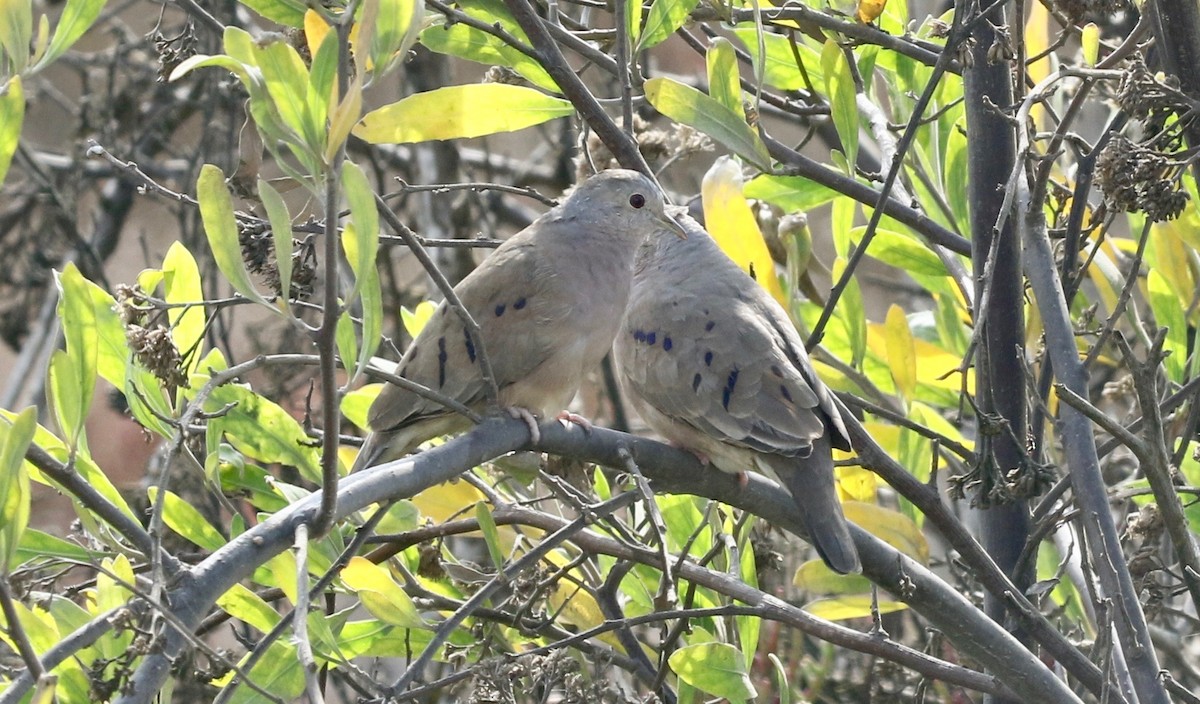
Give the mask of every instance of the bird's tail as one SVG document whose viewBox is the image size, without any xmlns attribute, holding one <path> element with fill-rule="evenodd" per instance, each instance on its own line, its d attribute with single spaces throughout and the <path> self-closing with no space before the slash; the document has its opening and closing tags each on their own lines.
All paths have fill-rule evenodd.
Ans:
<svg viewBox="0 0 1200 704">
<path fill-rule="evenodd" d="M 769 465 L 791 494 L 799 510 L 812 542 L 821 558 L 832 570 L 841 574 L 861 573 L 861 563 L 836 491 L 829 431 L 827 426 L 824 434 L 814 442 L 811 454 L 806 458 L 788 458 L 777 455 L 769 456 Z"/>
</svg>

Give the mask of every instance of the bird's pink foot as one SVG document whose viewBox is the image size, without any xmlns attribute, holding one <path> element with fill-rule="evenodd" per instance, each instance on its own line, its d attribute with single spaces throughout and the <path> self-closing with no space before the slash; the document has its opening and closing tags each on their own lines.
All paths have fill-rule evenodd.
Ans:
<svg viewBox="0 0 1200 704">
<path fill-rule="evenodd" d="M 667 444 L 672 447 L 685 451 L 694 456 L 703 466 L 707 467 L 710 463 L 710 458 L 703 453 L 688 447 L 679 444 L 674 441 L 668 440 Z"/>
<path fill-rule="evenodd" d="M 744 491 L 748 487 L 749 481 L 748 473 L 745 471 L 741 471 L 736 473 L 737 481 L 740 489 Z"/>
<path fill-rule="evenodd" d="M 565 424 L 573 424 L 579 426 L 586 434 L 590 435 L 594 427 L 592 421 L 583 416 L 563 409 L 556 417 L 557 420 L 561 421 Z"/>
<path fill-rule="evenodd" d="M 537 417 L 527 409 L 517 406 L 513 406 L 505 409 L 510 416 L 515 419 L 523 420 L 526 424 L 530 432 L 531 439 L 531 443 L 535 445 L 540 443 L 541 437 Z"/>
</svg>

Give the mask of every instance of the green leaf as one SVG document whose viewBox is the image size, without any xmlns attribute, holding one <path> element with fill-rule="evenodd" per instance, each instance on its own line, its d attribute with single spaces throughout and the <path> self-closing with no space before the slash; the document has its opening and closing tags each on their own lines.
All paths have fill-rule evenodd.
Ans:
<svg viewBox="0 0 1200 704">
<path fill-rule="evenodd" d="M 868 595 L 844 595 L 839 597 L 820 599 L 804 604 L 803 609 L 808 613 L 830 621 L 848 620 L 854 618 L 864 618 L 872 615 L 872 598 Z M 905 604 L 898 601 L 886 599 L 879 599 L 877 603 L 879 613 L 884 614 L 896 612 L 908 608 Z"/>
<path fill-rule="evenodd" d="M 505 560 L 499 537 L 497 525 L 485 501 L 480 501 L 475 503 L 475 514 L 494 566 L 498 572 L 503 570 Z"/>
<path fill-rule="evenodd" d="M 190 376 L 203 354 L 203 340 L 206 327 L 206 317 L 202 302 L 204 298 L 199 271 L 194 257 L 181 242 L 175 242 L 170 247 L 164 261 L 162 271 L 166 303 L 177 304 L 168 310 L 168 317 L 172 326 L 172 336 L 184 362 L 184 373 Z"/>
<path fill-rule="evenodd" d="M 668 38 L 683 26 L 691 12 L 696 8 L 699 0 L 655 0 L 650 7 L 637 47 L 637 51 L 648 49 L 660 43 Z"/>
<path fill-rule="evenodd" d="M 67 0 L 64 9 L 47 50 L 37 63 L 39 67 L 49 64 L 66 52 L 94 23 L 105 5 L 104 0 Z"/>
<path fill-rule="evenodd" d="M 236 584 L 223 595 L 217 599 L 217 605 L 231 616 L 247 624 L 265 634 L 272 630 L 278 622 L 280 617 L 279 613 L 264 600 L 245 586 L 241 584 Z"/>
<path fill-rule="evenodd" d="M 824 86 L 824 73 L 821 67 L 820 54 L 805 43 L 802 37 L 796 40 L 796 54 L 793 53 L 791 41 L 786 35 L 765 32 L 761 35 L 765 50 L 766 59 L 762 68 L 763 81 L 768 85 L 783 90 L 804 90 L 808 88 L 795 57 L 798 53 L 804 69 L 815 89 Z M 750 49 L 750 53 L 757 75 L 759 59 L 757 50 L 758 42 L 758 31 L 753 28 L 733 29 L 734 35 Z"/>
<path fill-rule="evenodd" d="M 727 108 L 744 121 L 745 113 L 742 101 L 742 93 L 736 55 L 732 43 L 721 37 L 713 39 L 707 52 L 706 58 L 710 97 Z"/>
<path fill-rule="evenodd" d="M 50 402 L 55 414 L 56 421 L 61 432 L 73 449 L 77 446 L 88 409 L 84 404 L 81 394 L 78 365 L 65 350 L 55 350 L 51 357 L 48 372 Z"/>
<path fill-rule="evenodd" d="M 279 192 L 266 181 L 258 178 L 258 192 L 264 206 L 272 232 L 275 252 L 276 264 L 280 282 L 280 305 L 285 308 L 288 304 L 293 268 L 293 242 L 291 217 L 287 206 Z"/>
<path fill-rule="evenodd" d="M 370 47 L 370 58 L 373 65 L 372 73 L 377 79 L 401 61 L 417 37 L 424 11 L 424 2 L 420 0 L 378 0 L 378 9 L 375 19 Z"/>
<path fill-rule="evenodd" d="M 335 333 L 335 338 L 338 354 L 344 366 L 349 366 L 359 358 L 359 348 L 352 314 L 350 310 L 344 310 L 339 316 Z"/>
<path fill-rule="evenodd" d="M 305 3 L 294 0 L 242 0 L 242 4 L 269 20 L 293 28 L 303 28 L 306 7 Z"/>
<path fill-rule="evenodd" d="M 357 593 L 365 608 L 374 616 L 389 624 L 409 628 L 428 628 L 410 597 L 391 577 L 385 568 L 374 564 L 362 557 L 354 556 L 342 571 L 341 577 L 346 586 Z"/>
<path fill-rule="evenodd" d="M 573 114 L 574 109 L 569 101 L 548 96 L 532 88 L 500 84 L 475 84 L 441 88 L 416 94 L 368 113 L 354 130 L 355 135 L 370 143 L 405 143 L 474 137 L 519 130 Z"/>
<path fill-rule="evenodd" d="M 96 383 L 98 338 L 95 312 L 87 282 L 74 264 L 68 264 L 62 273 L 55 276 L 60 295 L 58 312 L 66 342 L 66 353 L 70 364 L 56 371 L 65 375 L 60 381 L 77 385 L 69 394 L 79 406 L 74 409 L 64 409 L 56 405 L 58 412 L 73 416 L 78 425 L 63 425 L 63 429 L 72 445 L 76 443 L 82 430 L 82 423 L 89 411 Z M 59 421 L 65 418 L 60 414 Z"/>
<path fill-rule="evenodd" d="M 13 156 L 17 148 L 23 123 L 25 104 L 22 83 L 19 77 L 14 76 L 8 82 L 0 96 L 0 185 L 4 181 Z M 0 2 L 7 2 L 12 0 L 0 0 Z"/>
<path fill-rule="evenodd" d="M 770 156 L 758 135 L 746 122 L 719 102 L 695 89 L 671 79 L 659 77 L 648 80 L 644 87 L 647 100 L 661 113 L 672 119 L 694 128 L 709 136 L 764 171 L 770 168 Z"/>
<path fill-rule="evenodd" d="M 1187 351 L 1187 327 L 1185 313 L 1179 299 L 1171 288 L 1166 278 L 1156 270 L 1151 269 L 1147 279 L 1148 298 L 1156 323 L 1160 327 L 1166 327 L 1168 332 L 1162 349 L 1170 354 L 1165 361 L 1168 378 L 1175 383 L 1183 383 Z"/>
<path fill-rule="evenodd" d="M 283 701 L 293 701 L 303 693 L 305 684 L 305 673 L 295 646 L 290 643 L 276 641 L 271 643 L 266 653 L 250 670 L 249 677 L 261 688 L 273 694 Z M 243 684 L 233 694 L 229 699 L 230 704 L 260 704 L 263 700 L 262 695 Z"/>
<path fill-rule="evenodd" d="M 9 58 L 11 63 L 8 69 L 13 74 L 19 74 L 24 70 L 30 59 L 30 45 L 33 29 L 32 0 L 0 0 L 0 47 Z"/>
<path fill-rule="evenodd" d="M 168 491 L 163 500 L 163 518 L 166 525 L 185 539 L 203 549 L 210 551 L 214 551 L 225 545 L 227 541 L 203 516 L 198 510 L 174 493 Z M 159 491 L 157 487 L 151 487 L 147 490 L 151 505 L 157 505 Z"/>
<path fill-rule="evenodd" d="M 29 480 L 25 467 L 25 454 L 34 436 L 37 426 L 35 408 L 29 407 L 16 416 L 13 421 L 0 421 L 0 561 L 0 575 L 7 576 L 14 562 L 30 517 L 31 499 Z"/>
<path fill-rule="evenodd" d="M 254 287 L 243 258 L 232 200 L 225 183 L 225 178 L 222 170 L 211 164 L 204 164 L 197 181 L 197 196 L 204 229 L 217 266 L 236 291 L 246 298 L 267 305 L 271 305 Z"/>
<path fill-rule="evenodd" d="M 869 592 L 871 584 L 868 579 L 860 575 L 843 575 L 835 573 L 819 559 L 805 561 L 796 571 L 793 577 L 793 584 L 808 593 L 823 594 L 856 594 L 864 592 Z"/>
<path fill-rule="evenodd" d="M 931 276 L 950 276 L 940 259 L 934 253 L 910 236 L 889 230 L 877 229 L 868 251 L 871 256 L 888 265 L 916 274 Z M 866 226 L 853 228 L 850 236 L 860 242 Z"/>
<path fill-rule="evenodd" d="M 350 298 L 358 293 L 364 273 L 375 270 L 375 260 L 378 252 L 380 230 L 378 213 L 372 187 L 361 167 L 348 159 L 343 162 L 342 173 L 342 185 L 344 194 L 349 207 L 353 228 L 347 228 L 342 237 L 342 243 L 348 261 L 356 277 L 355 288 Z"/>
<path fill-rule="evenodd" d="M 425 29 L 420 35 L 421 44 L 434 52 L 455 56 L 482 64 L 504 66 L 514 69 L 523 77 L 538 87 L 551 92 L 561 92 L 557 84 L 538 62 L 493 35 L 460 22 L 449 26 L 442 24 Z"/>
<path fill-rule="evenodd" d="M 324 121 L 318 122 L 307 99 L 309 92 L 309 79 L 308 70 L 295 48 L 282 41 L 273 41 L 264 46 L 256 46 L 255 58 L 274 106 L 284 124 L 303 137 L 306 145 L 311 149 L 320 153 L 323 149 Z"/>
<path fill-rule="evenodd" d="M 851 365 L 861 370 L 861 365 L 866 353 L 867 335 L 867 327 L 864 303 L 859 285 L 856 278 L 852 277 L 843 292 L 834 316 L 842 321 L 845 326 L 851 347 L 852 355 Z M 834 261 L 833 276 L 835 281 L 839 280 L 845 268 L 846 261 L 840 257 Z"/>
<path fill-rule="evenodd" d="M 228 407 L 226 415 L 210 420 L 210 432 L 223 432 L 234 447 L 248 457 L 264 463 L 279 463 L 297 468 L 306 479 L 319 483 L 321 475 L 317 451 L 299 423 L 280 406 L 245 387 L 230 384 L 216 388 L 205 403 L 205 410 L 213 413 Z"/>
<path fill-rule="evenodd" d="M 838 193 L 830 188 L 805 177 L 791 176 L 776 176 L 763 174 L 754 178 L 745 185 L 743 192 L 746 197 L 762 200 L 777 206 L 789 213 L 809 211 L 825 204 L 837 197 Z"/>
<path fill-rule="evenodd" d="M 836 41 L 831 39 L 826 42 L 821 55 L 822 68 L 825 74 L 826 90 L 830 103 L 831 115 L 840 139 L 849 170 L 848 175 L 853 176 L 857 157 L 859 138 L 859 121 L 856 90 L 850 67 L 841 48 Z"/>
<path fill-rule="evenodd" d="M 16 551 L 15 564 L 23 565 L 35 560 L 45 560 L 62 559 L 71 561 L 90 562 L 100 559 L 100 553 L 94 552 L 75 544 L 36 529 L 26 529 L 23 534 Z"/>
<path fill-rule="evenodd" d="M 757 692 L 746 670 L 742 653 L 735 647 L 726 643 L 712 642 L 686 646 L 672 653 L 668 661 L 670 666 L 678 675 L 681 680 L 696 688 L 715 696 L 725 698 L 733 702 L 743 701 L 757 697 Z"/>
</svg>

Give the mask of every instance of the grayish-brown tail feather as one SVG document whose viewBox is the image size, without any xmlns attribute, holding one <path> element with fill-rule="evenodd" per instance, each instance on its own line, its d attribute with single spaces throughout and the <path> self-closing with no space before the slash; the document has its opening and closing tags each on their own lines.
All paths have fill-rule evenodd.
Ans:
<svg viewBox="0 0 1200 704">
<path fill-rule="evenodd" d="M 806 459 L 789 458 L 778 455 L 768 455 L 764 457 L 792 495 L 818 554 L 832 570 L 841 574 L 861 573 L 861 563 L 836 491 L 828 426 L 825 434 L 813 442 L 812 452 Z"/>
</svg>

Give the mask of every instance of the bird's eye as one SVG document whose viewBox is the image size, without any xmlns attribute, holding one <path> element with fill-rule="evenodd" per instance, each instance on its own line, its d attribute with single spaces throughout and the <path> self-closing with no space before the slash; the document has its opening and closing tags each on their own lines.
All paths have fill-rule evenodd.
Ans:
<svg viewBox="0 0 1200 704">
<path fill-rule="evenodd" d="M 629 201 L 630 205 L 636 209 L 639 209 L 645 206 L 646 201 L 645 197 L 641 193 L 636 193 L 630 196 Z"/>
</svg>

